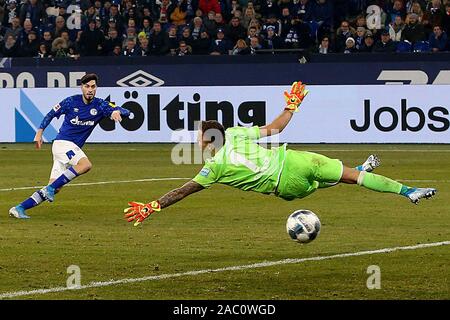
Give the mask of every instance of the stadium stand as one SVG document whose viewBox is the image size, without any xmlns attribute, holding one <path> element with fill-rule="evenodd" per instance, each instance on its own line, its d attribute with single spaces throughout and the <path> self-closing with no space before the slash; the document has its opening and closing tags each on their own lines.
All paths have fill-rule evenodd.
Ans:
<svg viewBox="0 0 450 320">
<path fill-rule="evenodd" d="M 81 56 L 124 56 L 199 55 L 250 55 L 267 52 L 283 52 L 287 50 L 300 50 L 325 54 L 334 53 L 385 52 L 438 52 L 450 50 L 448 37 L 450 16 L 450 0 L 256 0 L 56 0 L 0 0 L 0 57 L 35 57 L 39 58 L 60 57 L 77 58 Z"/>
</svg>

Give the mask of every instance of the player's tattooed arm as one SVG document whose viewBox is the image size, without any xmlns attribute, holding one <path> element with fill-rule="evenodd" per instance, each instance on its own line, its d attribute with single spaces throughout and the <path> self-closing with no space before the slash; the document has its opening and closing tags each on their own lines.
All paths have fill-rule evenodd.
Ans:
<svg viewBox="0 0 450 320">
<path fill-rule="evenodd" d="M 173 190 L 169 192 L 160 198 L 159 201 L 161 208 L 164 208 L 169 206 L 181 200 L 187 196 L 193 193 L 203 190 L 204 188 L 203 186 L 192 180 L 185 184 L 181 187 Z"/>
</svg>

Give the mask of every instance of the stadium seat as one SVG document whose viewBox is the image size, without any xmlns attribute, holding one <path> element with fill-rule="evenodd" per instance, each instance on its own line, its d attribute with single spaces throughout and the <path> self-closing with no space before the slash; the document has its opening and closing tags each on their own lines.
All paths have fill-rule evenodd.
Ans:
<svg viewBox="0 0 450 320">
<path fill-rule="evenodd" d="M 399 41 L 397 45 L 397 52 L 411 52 L 412 48 L 412 46 L 410 42 L 406 41 Z"/>
<path fill-rule="evenodd" d="M 413 52 L 430 52 L 431 50 L 430 46 L 428 41 L 421 41 L 414 43 L 413 48 Z"/>
</svg>

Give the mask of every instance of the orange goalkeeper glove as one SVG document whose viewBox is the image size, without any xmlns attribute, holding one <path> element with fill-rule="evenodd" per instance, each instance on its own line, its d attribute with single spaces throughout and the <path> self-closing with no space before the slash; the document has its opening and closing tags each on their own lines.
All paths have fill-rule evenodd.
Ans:
<svg viewBox="0 0 450 320">
<path fill-rule="evenodd" d="M 137 202 L 128 202 L 129 207 L 123 210 L 125 214 L 124 217 L 129 222 L 135 221 L 134 226 L 137 226 L 152 214 L 152 213 L 161 211 L 161 206 L 159 201 L 152 201 L 152 202 L 145 204 Z"/>
<path fill-rule="evenodd" d="M 284 110 L 287 110 L 293 113 L 294 112 L 298 112 L 298 109 L 304 98 L 309 92 L 310 91 L 306 90 L 305 85 L 300 81 L 298 82 L 294 82 L 292 85 L 290 93 L 286 92 L 285 90 L 284 95 L 286 102 L 286 106 Z"/>
</svg>

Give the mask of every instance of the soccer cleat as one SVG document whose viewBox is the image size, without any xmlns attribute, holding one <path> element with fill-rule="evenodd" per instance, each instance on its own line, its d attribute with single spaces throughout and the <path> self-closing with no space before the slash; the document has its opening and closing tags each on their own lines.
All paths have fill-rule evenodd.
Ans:
<svg viewBox="0 0 450 320">
<path fill-rule="evenodd" d="M 50 186 L 46 186 L 39 191 L 42 197 L 49 202 L 53 202 L 54 200 L 55 194 L 55 190 L 54 188 Z"/>
<path fill-rule="evenodd" d="M 370 172 L 381 165 L 381 161 L 379 157 L 377 155 L 373 154 L 372 153 L 362 165 L 362 170 L 360 171 L 365 171 Z"/>
<path fill-rule="evenodd" d="M 25 210 L 22 206 L 18 205 L 19 206 L 12 207 L 9 211 L 9 216 L 14 218 L 21 219 L 27 219 L 31 218 L 27 215 L 26 216 Z"/>
<path fill-rule="evenodd" d="M 413 204 L 418 204 L 419 200 L 422 198 L 430 199 L 431 198 L 436 194 L 437 190 L 433 188 L 410 188 L 405 194 L 410 200 Z"/>
</svg>

